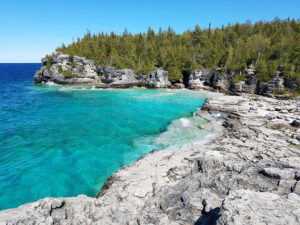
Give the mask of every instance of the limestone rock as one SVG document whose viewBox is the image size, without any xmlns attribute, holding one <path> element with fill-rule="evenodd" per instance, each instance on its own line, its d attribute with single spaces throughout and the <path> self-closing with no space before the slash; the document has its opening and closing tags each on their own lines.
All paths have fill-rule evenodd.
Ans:
<svg viewBox="0 0 300 225">
<path fill-rule="evenodd" d="M 171 84 L 169 80 L 168 79 L 168 72 L 163 70 L 158 70 L 149 72 L 148 76 L 143 76 L 135 75 L 133 71 L 134 70 L 129 69 L 115 70 L 115 68 L 111 67 L 101 67 L 103 68 L 99 68 L 99 70 L 102 75 L 102 82 L 108 84 L 108 87 L 115 88 L 125 88 L 137 86 L 144 86 L 152 88 L 166 88 L 171 86 Z"/>
<path fill-rule="evenodd" d="M 170 86 L 171 84 L 171 83 L 168 79 L 169 73 L 168 71 L 160 70 L 154 70 L 156 71 L 151 71 L 146 78 L 146 85 L 147 87 L 156 88 L 165 88 Z"/>
<path fill-rule="evenodd" d="M 205 85 L 209 85 L 210 84 L 210 80 L 212 75 L 211 71 L 203 69 L 199 69 L 190 73 L 189 77 L 189 81 L 188 84 L 190 89 L 202 89 Z"/>
<path fill-rule="evenodd" d="M 283 179 L 294 179 L 295 175 L 295 173 L 293 169 L 289 168 L 264 168 L 261 172 L 265 175 L 272 178 Z"/>
<path fill-rule="evenodd" d="M 76 56 L 72 57 L 67 54 L 63 54 L 58 52 L 54 52 L 50 57 L 46 57 L 41 60 L 42 64 L 42 68 L 35 73 L 34 78 L 35 83 L 40 83 L 53 82 L 59 84 L 74 84 L 95 83 L 101 83 L 100 79 L 97 73 L 97 69 L 93 61 L 85 58 Z"/>
<path fill-rule="evenodd" d="M 300 218 L 300 211 L 299 207 L 300 201 L 300 196 L 295 194 L 290 194 L 286 196 L 281 196 L 271 193 L 267 193 L 255 192 L 247 190 L 238 190 L 230 193 L 225 199 L 222 205 L 220 213 L 220 217 L 217 222 L 217 225 L 231 225 L 250 224 L 248 225 L 267 224 L 278 225 L 285 224 L 294 225 L 299 224 Z"/>
</svg>

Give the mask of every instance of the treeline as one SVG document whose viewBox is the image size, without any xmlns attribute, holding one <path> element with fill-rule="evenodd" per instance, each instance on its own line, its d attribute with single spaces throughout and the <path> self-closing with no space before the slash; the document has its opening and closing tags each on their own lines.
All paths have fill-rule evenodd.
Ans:
<svg viewBox="0 0 300 225">
<path fill-rule="evenodd" d="M 92 34 L 88 31 L 83 38 L 67 46 L 63 45 L 55 50 L 72 55 L 84 56 L 95 61 L 96 65 L 107 65 L 115 67 L 119 69 L 124 68 L 133 68 L 136 74 L 146 74 L 150 71 L 159 68 L 170 71 L 170 75 L 169 79 L 173 82 L 182 78 L 182 74 L 186 71 L 190 71 L 199 68 L 213 69 L 214 68 L 221 68 L 224 73 L 230 73 L 238 75 L 243 75 L 245 68 L 251 65 L 255 67 L 260 80 L 265 81 L 272 79 L 274 73 L 279 65 L 284 65 L 284 75 L 296 79 L 300 82 L 300 20 L 282 20 L 276 19 L 271 22 L 265 22 L 261 21 L 252 25 L 250 21 L 244 24 L 228 25 L 225 27 L 213 29 L 209 28 L 200 28 L 197 24 L 193 30 L 188 30 L 181 34 L 177 34 L 170 26 L 167 31 L 161 29 L 156 33 L 149 27 L 147 33 L 141 33 L 133 35 L 125 30 L 121 36 L 112 32 L 109 34 L 104 33 Z"/>
</svg>

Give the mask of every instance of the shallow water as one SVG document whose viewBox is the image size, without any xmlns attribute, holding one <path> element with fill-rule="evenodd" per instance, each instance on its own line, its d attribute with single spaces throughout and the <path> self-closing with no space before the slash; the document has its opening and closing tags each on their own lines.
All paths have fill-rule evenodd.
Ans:
<svg viewBox="0 0 300 225">
<path fill-rule="evenodd" d="M 130 163 L 153 149 L 178 149 L 207 137 L 208 132 L 198 128 L 207 121 L 193 118 L 191 114 L 205 102 L 205 93 L 183 90 L 175 91 L 147 89 L 107 90 L 96 90 L 91 86 L 82 86 L 32 85 L 32 80 L 35 70 L 39 69 L 40 64 L 0 64 L 0 205 L 0 209 L 10 208 L 45 197 L 75 196 L 79 194 L 85 194 L 89 196 L 95 196 L 107 178 L 121 167 Z"/>
</svg>

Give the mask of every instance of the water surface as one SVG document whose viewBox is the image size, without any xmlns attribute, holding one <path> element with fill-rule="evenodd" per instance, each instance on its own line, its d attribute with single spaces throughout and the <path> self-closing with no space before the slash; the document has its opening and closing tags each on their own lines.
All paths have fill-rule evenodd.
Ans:
<svg viewBox="0 0 300 225">
<path fill-rule="evenodd" d="M 105 90 L 95 90 L 90 86 L 62 86 L 32 85 L 32 80 L 35 70 L 40 69 L 40 64 L 0 64 L 0 205 L 0 209 L 10 208 L 45 197 L 75 196 L 79 194 L 85 194 L 89 196 L 95 196 L 107 178 L 121 167 L 130 163 L 153 149 L 162 149 L 169 148 L 178 149 L 204 137 L 209 133 L 198 128 L 206 121 L 191 118 L 193 112 L 205 102 L 205 94 L 185 90 L 175 91 L 148 89 Z"/>
</svg>

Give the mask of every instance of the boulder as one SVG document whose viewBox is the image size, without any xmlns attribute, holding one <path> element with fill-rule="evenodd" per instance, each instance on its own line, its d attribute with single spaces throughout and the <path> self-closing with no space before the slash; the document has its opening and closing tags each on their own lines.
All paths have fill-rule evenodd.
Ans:
<svg viewBox="0 0 300 225">
<path fill-rule="evenodd" d="M 298 120 L 293 120 L 291 124 L 290 125 L 294 127 L 298 127 L 299 129 L 300 125 L 300 121 Z"/>
<path fill-rule="evenodd" d="M 182 89 L 186 87 L 185 86 L 183 83 L 175 83 L 173 86 L 178 89 Z"/>
</svg>

